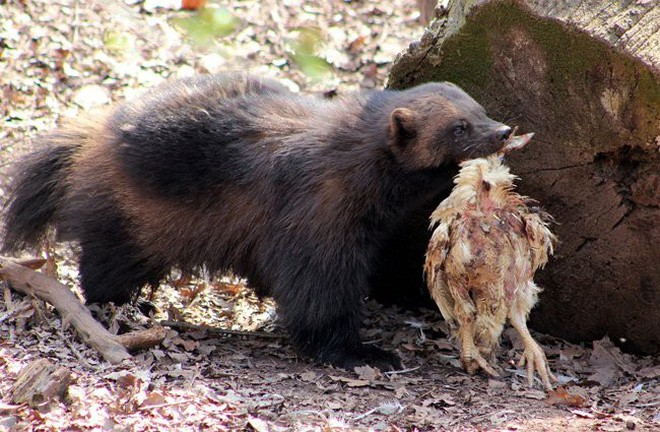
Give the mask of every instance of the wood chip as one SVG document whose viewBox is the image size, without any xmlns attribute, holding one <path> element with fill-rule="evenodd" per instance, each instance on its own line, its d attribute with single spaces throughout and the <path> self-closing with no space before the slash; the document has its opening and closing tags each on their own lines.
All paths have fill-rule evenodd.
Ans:
<svg viewBox="0 0 660 432">
<path fill-rule="evenodd" d="M 27 403 L 32 407 L 42 406 L 55 399 L 59 400 L 63 400 L 67 393 L 69 385 L 71 381 L 71 373 L 68 369 L 56 365 L 46 359 L 39 359 L 30 363 L 22 369 L 18 377 L 11 390 L 13 403 Z"/>
</svg>

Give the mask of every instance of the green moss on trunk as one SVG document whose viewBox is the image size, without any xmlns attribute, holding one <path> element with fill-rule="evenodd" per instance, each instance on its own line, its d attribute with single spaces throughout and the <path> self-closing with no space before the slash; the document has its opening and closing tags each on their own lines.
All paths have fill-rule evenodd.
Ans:
<svg viewBox="0 0 660 432">
<path fill-rule="evenodd" d="M 633 104 L 625 108 L 635 117 L 623 122 L 627 129 L 634 130 L 636 135 L 647 141 L 653 139 L 657 129 L 654 124 L 660 117 L 660 84 L 655 76 L 639 62 L 582 32 L 568 28 L 560 22 L 538 18 L 516 1 L 490 2 L 474 9 L 459 31 L 443 42 L 438 52 L 425 55 L 422 64 L 416 66 L 418 73 L 416 77 L 399 77 L 394 74 L 390 84 L 393 88 L 406 87 L 429 81 L 450 81 L 456 83 L 479 99 L 485 96 L 481 102 L 496 113 L 508 114 L 497 108 L 505 105 L 506 96 L 498 97 L 496 103 L 490 100 L 498 91 L 516 91 L 515 87 L 503 85 L 501 72 L 495 66 L 517 49 L 511 46 L 513 34 L 521 34 L 537 47 L 539 58 L 530 60 L 538 61 L 543 70 L 543 76 L 535 75 L 533 79 L 543 78 L 542 86 L 554 111 L 553 118 L 558 115 L 557 110 L 567 110 L 566 115 L 569 119 L 581 114 L 586 102 L 593 107 L 598 107 L 598 99 L 611 87 L 615 92 L 617 84 L 621 84 L 623 102 Z M 576 97 L 593 100 L 572 105 L 565 102 Z M 510 68 L 517 69 L 520 65 L 512 64 Z"/>
</svg>

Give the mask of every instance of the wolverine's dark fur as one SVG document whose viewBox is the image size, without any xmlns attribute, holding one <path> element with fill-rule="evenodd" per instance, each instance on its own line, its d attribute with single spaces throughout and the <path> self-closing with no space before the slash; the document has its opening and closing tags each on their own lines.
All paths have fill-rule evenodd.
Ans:
<svg viewBox="0 0 660 432">
<path fill-rule="evenodd" d="M 230 269 L 246 278 L 260 295 L 274 296 L 282 319 L 298 351 L 319 361 L 347 367 L 368 363 L 390 368 L 399 365 L 396 356 L 361 344 L 359 337 L 361 302 L 377 279 L 379 265 L 396 266 L 396 254 L 387 251 L 396 232 L 448 192 L 459 159 L 490 154 L 502 146 L 504 126 L 487 118 L 482 108 L 453 84 L 441 83 L 428 84 L 405 91 L 373 91 L 331 101 L 294 95 L 276 83 L 239 75 L 220 75 L 178 81 L 159 87 L 136 101 L 122 104 L 107 115 L 78 121 L 41 139 L 40 148 L 21 165 L 7 209 L 3 250 L 16 251 L 37 243 L 51 225 L 65 238 L 77 240 L 81 244 L 80 279 L 89 302 L 128 302 L 147 283 L 156 284 L 173 266 L 189 272 L 205 265 L 212 273 Z"/>
</svg>

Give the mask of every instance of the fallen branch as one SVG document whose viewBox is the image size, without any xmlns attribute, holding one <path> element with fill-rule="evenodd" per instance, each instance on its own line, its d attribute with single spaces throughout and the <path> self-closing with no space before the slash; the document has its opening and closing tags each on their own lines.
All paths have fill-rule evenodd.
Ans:
<svg viewBox="0 0 660 432">
<path fill-rule="evenodd" d="M 112 364 L 116 364 L 131 357 L 128 350 L 154 346 L 160 343 L 165 338 L 166 330 L 161 327 L 155 327 L 150 329 L 128 333 L 119 336 L 111 335 L 99 322 L 94 319 L 89 311 L 74 295 L 65 285 L 18 262 L 5 257 L 0 257 L 0 275 L 10 282 L 13 289 L 24 294 L 36 297 L 54 306 L 61 316 L 63 321 L 70 323 L 84 342 L 89 346 L 99 352 L 104 359 Z"/>
<path fill-rule="evenodd" d="M 142 330 L 135 331 L 114 336 L 115 340 L 130 351 L 149 348 L 153 347 L 161 343 L 166 338 L 167 331 L 164 327 L 158 326 L 154 326 L 154 327 Z"/>
</svg>

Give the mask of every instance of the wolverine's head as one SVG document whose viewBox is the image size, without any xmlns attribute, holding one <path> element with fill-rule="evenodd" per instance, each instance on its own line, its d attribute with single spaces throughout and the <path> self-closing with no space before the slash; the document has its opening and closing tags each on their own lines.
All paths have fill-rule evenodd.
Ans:
<svg viewBox="0 0 660 432">
<path fill-rule="evenodd" d="M 389 132 L 390 146 L 406 165 L 413 169 L 433 168 L 448 162 L 457 163 L 464 160 L 486 156 L 495 153 L 501 149 L 511 134 L 511 128 L 488 117 L 483 107 L 457 86 L 450 83 L 430 83 L 400 92 L 400 97 L 396 99 L 397 105 L 390 111 Z"/>
</svg>

